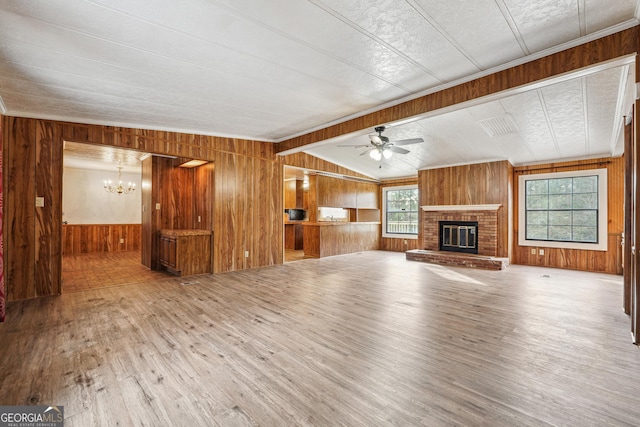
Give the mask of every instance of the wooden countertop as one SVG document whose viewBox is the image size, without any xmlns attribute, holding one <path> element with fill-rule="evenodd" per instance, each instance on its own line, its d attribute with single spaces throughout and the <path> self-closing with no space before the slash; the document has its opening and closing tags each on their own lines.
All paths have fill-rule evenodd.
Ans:
<svg viewBox="0 0 640 427">
<path fill-rule="evenodd" d="M 212 230 L 188 229 L 160 229 L 160 235 L 171 237 L 195 236 L 204 235 L 212 235 Z"/>
</svg>

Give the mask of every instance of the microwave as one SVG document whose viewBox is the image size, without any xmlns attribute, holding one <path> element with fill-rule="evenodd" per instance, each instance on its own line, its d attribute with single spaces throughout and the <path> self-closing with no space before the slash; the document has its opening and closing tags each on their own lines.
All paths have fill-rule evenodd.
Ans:
<svg viewBox="0 0 640 427">
<path fill-rule="evenodd" d="M 288 213 L 290 222 L 291 221 L 305 220 L 306 211 L 303 209 L 285 209 L 285 212 Z"/>
</svg>

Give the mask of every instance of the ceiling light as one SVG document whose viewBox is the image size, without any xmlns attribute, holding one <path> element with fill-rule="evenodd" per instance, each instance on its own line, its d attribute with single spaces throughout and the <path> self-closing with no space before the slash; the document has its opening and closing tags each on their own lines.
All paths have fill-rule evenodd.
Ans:
<svg viewBox="0 0 640 427">
<path fill-rule="evenodd" d="M 382 156 L 382 155 L 379 149 L 376 148 L 370 152 L 370 157 L 375 160 L 377 161 L 381 160 Z"/>
<path fill-rule="evenodd" d="M 207 163 L 207 161 L 201 160 L 190 160 L 180 165 L 180 167 L 189 168 L 191 168 L 203 165 L 203 164 Z"/>
<path fill-rule="evenodd" d="M 392 157 L 393 152 L 391 150 L 387 149 L 386 149 L 382 151 L 382 155 L 383 155 L 385 159 L 388 159 Z"/>
</svg>

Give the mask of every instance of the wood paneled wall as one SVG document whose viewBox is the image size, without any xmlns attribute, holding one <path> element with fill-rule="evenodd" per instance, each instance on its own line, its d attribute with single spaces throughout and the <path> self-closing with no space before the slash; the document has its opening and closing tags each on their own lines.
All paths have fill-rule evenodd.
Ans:
<svg viewBox="0 0 640 427">
<path fill-rule="evenodd" d="M 380 249 L 383 250 L 399 252 L 404 252 L 408 250 L 419 249 L 423 247 L 421 238 L 415 239 L 387 238 L 381 236 L 380 243 Z M 383 189 L 387 187 L 401 186 L 414 185 L 418 185 L 418 177 L 413 178 L 408 178 L 392 180 L 386 180 L 381 183 L 379 197 L 382 210 Z M 419 215 L 419 227 L 421 230 L 421 219 L 422 215 Z"/>
<path fill-rule="evenodd" d="M 62 255 L 74 255 L 88 253 L 105 253 L 135 251 L 140 250 L 141 244 L 141 224 L 68 224 L 63 225 L 62 244 Z"/>
<path fill-rule="evenodd" d="M 6 294 L 9 301 L 57 294 L 61 293 L 61 251 L 62 219 L 61 205 L 62 201 L 62 146 L 61 129 L 46 122 L 8 117 L 4 117 L 3 131 L 5 192 L 4 209 L 4 237 Z M 44 207 L 36 207 L 36 197 L 43 197 Z"/>
<path fill-rule="evenodd" d="M 514 224 L 513 235 L 515 248 L 512 263 L 517 264 L 541 266 L 618 274 L 622 274 L 622 261 L 621 234 L 624 230 L 624 158 L 604 158 L 570 162 L 561 162 L 515 168 L 513 176 L 514 199 Z M 608 198 L 608 251 L 596 251 L 569 249 L 551 248 L 546 247 L 542 243 L 538 248 L 544 248 L 544 255 L 531 254 L 531 246 L 519 246 L 517 237 L 519 228 L 518 219 L 518 176 L 525 174 L 529 174 L 574 171 L 594 169 L 607 168 Z"/>
<path fill-rule="evenodd" d="M 282 263 L 283 259 L 282 187 L 283 177 L 283 163 L 274 153 L 274 143 L 170 132 L 61 122 L 25 118 L 3 117 L 3 146 L 6 150 L 4 169 L 7 185 L 5 196 L 5 267 L 8 300 L 18 300 L 56 294 L 60 293 L 62 244 L 61 190 L 62 186 L 62 140 L 85 143 L 102 144 L 153 153 L 208 160 L 214 162 L 215 189 L 206 188 L 215 194 L 213 206 L 208 212 L 212 212 L 214 235 L 214 273 Z M 35 208 L 35 196 L 44 197 L 45 208 Z M 143 164 L 143 181 L 148 178 Z M 244 257 L 244 250 L 249 250 L 249 258 Z M 149 195 L 145 195 L 142 200 L 149 201 Z"/>
<path fill-rule="evenodd" d="M 494 162 L 426 170 L 419 171 L 418 178 L 420 206 L 449 205 L 501 204 L 498 212 L 498 240 L 497 257 L 510 257 L 512 221 L 512 184 L 513 166 L 507 161 Z M 423 242 L 423 237 L 421 233 L 418 241 Z M 422 223 L 419 227 L 422 231 Z"/>
<path fill-rule="evenodd" d="M 283 157 L 285 165 L 311 170 L 332 173 L 359 178 L 372 179 L 371 177 L 361 174 L 335 164 L 313 156 L 303 152 L 300 152 L 284 156 Z"/>
<path fill-rule="evenodd" d="M 623 56 L 635 54 L 639 49 L 639 31 L 638 26 L 520 65 L 449 88 L 358 117 L 278 143 L 275 150 L 282 152 L 316 142 L 367 129 L 373 130 L 375 126 L 413 117 L 447 107 L 539 81 Z"/>
</svg>

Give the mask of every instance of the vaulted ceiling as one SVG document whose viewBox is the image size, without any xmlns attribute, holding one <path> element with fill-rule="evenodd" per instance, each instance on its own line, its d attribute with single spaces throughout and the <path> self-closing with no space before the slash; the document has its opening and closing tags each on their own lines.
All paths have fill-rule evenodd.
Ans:
<svg viewBox="0 0 640 427">
<path fill-rule="evenodd" d="M 32 0 L 0 2 L 0 112 L 10 115 L 229 136 L 277 142 L 369 112 L 637 25 L 639 0 L 478 0 L 474 1 L 432 0 L 233 0 L 136 1 L 132 0 Z M 391 139 L 422 137 L 426 142 L 408 147 L 410 154 L 399 154 L 379 164 L 355 149 L 336 145 L 367 144 L 373 129 L 301 149 L 311 154 L 380 179 L 414 175 L 421 168 L 504 159 L 516 164 L 622 154 L 620 126 L 634 96 L 633 58 L 623 58 L 610 64 L 538 85 L 399 123 L 379 123 L 390 126 L 384 133 Z"/>
</svg>

